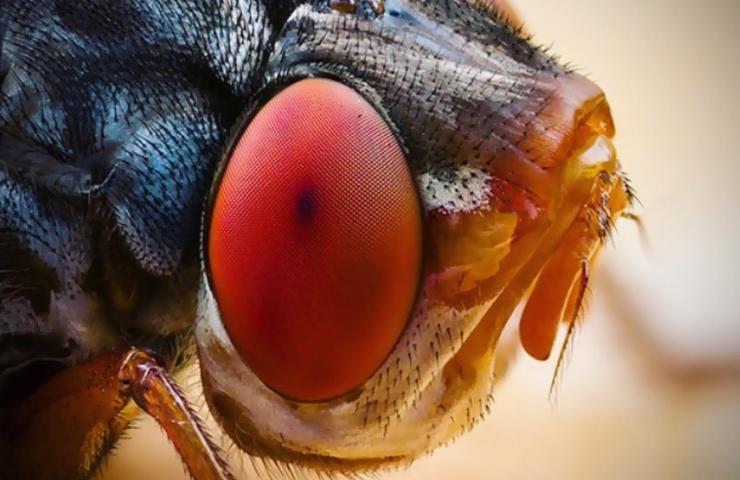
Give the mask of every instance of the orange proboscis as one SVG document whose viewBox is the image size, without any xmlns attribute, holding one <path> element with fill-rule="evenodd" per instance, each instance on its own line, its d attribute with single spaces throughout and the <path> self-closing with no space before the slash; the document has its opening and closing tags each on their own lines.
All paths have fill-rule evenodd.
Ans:
<svg viewBox="0 0 740 480">
<path fill-rule="evenodd" d="M 549 358 L 561 321 L 573 322 L 581 311 L 587 289 L 589 271 L 613 222 L 629 204 L 629 193 L 610 139 L 616 134 L 609 107 L 602 91 L 582 76 L 568 75 L 558 79 L 557 92 L 522 133 L 522 140 L 497 154 L 490 166 L 491 203 L 474 211 L 457 213 L 433 212 L 428 221 L 427 252 L 431 274 L 427 289 L 432 298 L 457 309 L 492 301 L 484 322 L 505 323 L 515 305 L 529 294 L 520 325 L 520 337 L 525 350 L 533 357 L 542 360 Z"/>
<path fill-rule="evenodd" d="M 554 255 L 549 259 L 539 276 L 527 302 L 520 321 L 520 337 L 525 351 L 536 359 L 545 360 L 550 356 L 560 322 L 575 322 L 581 309 L 588 280 L 588 269 L 594 262 L 604 238 L 608 233 L 608 226 L 600 224 L 598 219 L 592 217 L 598 213 L 596 205 L 604 194 L 609 194 L 608 213 L 610 218 L 617 216 L 626 206 L 628 202 L 622 178 L 618 176 L 606 187 L 600 182 L 596 182 L 590 201 L 583 208 L 580 215 L 572 224 Z"/>
</svg>

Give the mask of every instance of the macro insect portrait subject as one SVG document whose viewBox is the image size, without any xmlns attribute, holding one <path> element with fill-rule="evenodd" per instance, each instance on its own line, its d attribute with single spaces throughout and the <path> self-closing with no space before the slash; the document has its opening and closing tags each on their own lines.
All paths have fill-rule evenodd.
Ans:
<svg viewBox="0 0 740 480">
<path fill-rule="evenodd" d="M 561 323 L 566 323 L 566 344 L 582 311 L 591 269 L 601 246 L 633 197 L 611 141 L 615 132 L 606 98 L 598 87 L 531 44 L 505 3 L 459 0 L 333 0 L 302 3 L 268 0 L 0 0 L 0 479 L 83 479 L 97 473 L 111 449 L 137 415 L 151 415 L 171 440 L 191 476 L 197 480 L 235 478 L 221 452 L 172 376 L 192 361 L 199 362 L 207 407 L 236 446 L 248 455 L 331 474 L 354 474 L 407 464 L 472 428 L 489 411 L 499 335 L 516 307 L 524 302 L 518 334 L 525 351 L 538 360 L 561 354 L 555 340 Z"/>
</svg>

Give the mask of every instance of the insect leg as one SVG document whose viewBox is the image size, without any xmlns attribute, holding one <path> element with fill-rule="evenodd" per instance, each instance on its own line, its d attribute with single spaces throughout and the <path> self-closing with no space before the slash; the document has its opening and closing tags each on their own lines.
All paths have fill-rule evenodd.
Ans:
<svg viewBox="0 0 740 480">
<path fill-rule="evenodd" d="M 212 440 L 198 417 L 189 405 L 176 383 L 154 357 L 141 350 L 131 349 L 127 355 L 119 372 L 119 380 L 136 404 L 156 420 L 172 442 L 192 477 L 197 480 L 234 480 L 220 450 Z"/>
</svg>

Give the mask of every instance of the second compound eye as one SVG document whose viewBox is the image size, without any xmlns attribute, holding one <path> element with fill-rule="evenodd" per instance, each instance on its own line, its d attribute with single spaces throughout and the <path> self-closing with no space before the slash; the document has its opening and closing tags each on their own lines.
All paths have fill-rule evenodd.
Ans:
<svg viewBox="0 0 740 480">
<path fill-rule="evenodd" d="M 421 210 L 415 186 L 400 145 L 386 122 L 364 98 L 347 86 L 329 79 L 306 79 L 290 85 L 267 102 L 246 127 L 230 155 L 214 199 L 208 234 L 207 256 L 213 289 L 224 326 L 243 360 L 263 382 L 282 395 L 300 401 L 320 401 L 340 396 L 362 385 L 376 371 L 394 347 L 411 314 L 420 278 L 422 255 L 422 227 Z"/>
</svg>

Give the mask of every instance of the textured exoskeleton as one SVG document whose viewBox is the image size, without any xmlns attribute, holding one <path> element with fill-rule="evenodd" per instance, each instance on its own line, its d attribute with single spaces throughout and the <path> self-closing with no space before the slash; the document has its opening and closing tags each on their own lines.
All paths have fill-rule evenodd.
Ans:
<svg viewBox="0 0 740 480">
<path fill-rule="evenodd" d="M 176 371 L 198 352 L 208 405 L 237 445 L 248 453 L 323 469 L 349 472 L 408 462 L 470 428 L 487 410 L 493 382 L 495 343 L 514 307 L 533 289 L 522 323 L 522 341 L 533 356 L 547 357 L 559 322 L 577 316 L 590 264 L 614 217 L 625 207 L 630 194 L 609 139 L 615 133 L 602 91 L 530 44 L 492 5 L 467 0 L 324 0 L 303 3 L 277 0 L 0 0 L 0 478 L 84 478 L 92 474 L 135 413 L 131 394 L 148 413 L 146 397 L 124 380 L 122 362 L 131 361 L 130 348 L 153 353 L 164 371 Z M 205 249 L 212 200 L 233 145 L 257 110 L 284 88 L 306 78 L 327 78 L 350 87 L 377 110 L 397 138 L 418 192 L 424 223 L 424 271 L 411 317 L 393 349 L 374 374 L 349 394 L 323 402 L 296 402 L 265 386 L 237 353 L 220 321 Z M 193 476 L 210 478 L 185 458 Z M 184 457 L 194 457 L 176 442 Z"/>
</svg>

